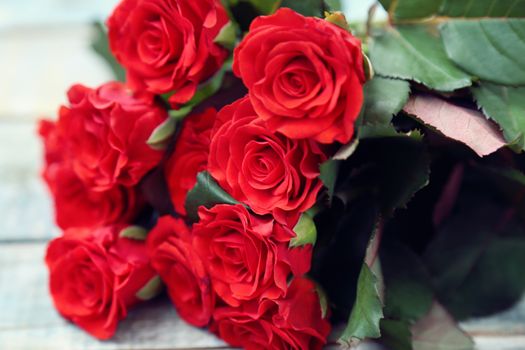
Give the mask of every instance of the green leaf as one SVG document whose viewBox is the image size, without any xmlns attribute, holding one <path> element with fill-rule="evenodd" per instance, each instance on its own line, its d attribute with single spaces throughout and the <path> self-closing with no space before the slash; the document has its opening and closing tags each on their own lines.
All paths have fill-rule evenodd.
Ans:
<svg viewBox="0 0 525 350">
<path fill-rule="evenodd" d="M 384 244 L 381 250 L 381 258 L 383 269 L 383 273 L 385 284 L 385 316 L 389 318 L 401 320 L 412 323 L 423 317 L 430 310 L 434 296 L 430 276 L 427 271 L 422 260 L 413 252 L 403 244 L 395 242 L 389 242 Z"/>
<path fill-rule="evenodd" d="M 104 59 L 111 69 L 116 79 L 123 82 L 126 81 L 126 74 L 123 68 L 117 61 L 113 55 L 110 49 L 106 30 L 104 26 L 101 22 L 95 22 L 93 27 L 95 34 L 94 38 L 91 44 L 91 48 L 101 57 Z"/>
<path fill-rule="evenodd" d="M 193 188 L 193 189 L 188 192 L 185 205 L 188 217 L 193 222 L 198 222 L 198 208 L 202 206 L 210 208 L 217 204 L 229 204 L 234 205 L 240 203 L 234 199 L 218 185 L 208 172 L 203 171 L 197 174 L 197 182 Z"/>
<path fill-rule="evenodd" d="M 214 42 L 230 50 L 234 49 L 237 38 L 237 29 L 235 23 L 230 21 L 225 25 L 223 26 L 216 37 L 215 36 Z"/>
<path fill-rule="evenodd" d="M 171 110 L 169 111 L 169 115 L 172 120 L 181 120 L 185 118 L 192 111 L 194 107 L 194 105 L 188 104 L 176 110 Z"/>
<path fill-rule="evenodd" d="M 261 14 L 265 14 L 266 15 L 271 14 L 276 11 L 276 10 L 279 6 L 281 4 L 282 0 L 249 0 L 249 1 Z"/>
<path fill-rule="evenodd" d="M 324 0 L 325 5 L 329 11 L 342 11 L 342 5 L 341 0 Z"/>
<path fill-rule="evenodd" d="M 163 283 L 160 277 L 158 275 L 154 277 L 149 281 L 136 293 L 136 297 L 141 300 L 146 301 L 150 300 L 157 296 L 162 292 L 163 288 Z"/>
<path fill-rule="evenodd" d="M 339 161 L 332 159 L 330 159 L 321 164 L 320 169 L 320 173 L 319 177 L 327 190 L 329 202 L 332 200 L 335 188 L 337 177 L 339 166 Z"/>
<path fill-rule="evenodd" d="M 319 297 L 319 299 L 321 310 L 321 314 L 322 318 L 326 318 L 329 309 L 328 300 L 326 293 L 322 287 L 318 284 L 316 284 L 316 291 Z"/>
<path fill-rule="evenodd" d="M 469 18 L 492 17 L 525 17 L 525 0 L 477 0 L 474 2 L 463 0 L 464 1 L 452 0 L 394 0 L 380 0 L 380 2 L 394 20 L 400 21 L 410 19 L 420 19 L 437 16 L 444 17 L 464 17 Z"/>
<path fill-rule="evenodd" d="M 503 168 L 500 166 L 480 166 L 476 168 L 488 181 L 488 182 L 495 190 L 499 196 L 516 210 L 522 221 L 525 221 L 525 174 L 516 169 L 508 168 Z"/>
<path fill-rule="evenodd" d="M 425 18 L 437 13 L 441 6 L 442 0 L 423 0 L 425 1 L 417 0 L 380 0 L 380 2 L 393 20 L 406 19 L 410 19 Z"/>
<path fill-rule="evenodd" d="M 384 137 L 380 135 L 376 138 L 361 139 L 360 145 L 356 152 L 351 158 L 361 170 L 349 179 L 348 187 L 351 192 L 360 189 L 368 189 L 369 195 L 377 199 L 385 215 L 391 215 L 396 208 L 403 207 L 417 192 L 428 184 L 430 171 L 430 161 L 425 144 L 421 141 L 420 134 L 416 132 L 411 136 L 394 133 L 393 137 Z"/>
<path fill-rule="evenodd" d="M 525 19 L 484 19 L 479 21 L 465 20 L 457 20 L 444 23 L 440 28 L 447 56 L 455 63 L 465 71 L 483 80 L 505 85 L 525 85 L 525 37 Z"/>
<path fill-rule="evenodd" d="M 504 136 L 507 142 L 514 144 L 520 149 L 525 149 L 525 87 L 516 88 L 497 85 L 483 82 L 477 87 L 471 89 L 479 107 L 483 110 L 484 114 L 499 124 L 503 131 Z"/>
<path fill-rule="evenodd" d="M 137 240 L 145 240 L 147 236 L 148 232 L 146 229 L 140 226 L 129 226 L 120 231 L 119 236 L 120 237 L 132 239 Z"/>
<path fill-rule="evenodd" d="M 310 215 L 306 212 L 301 215 L 299 220 L 295 226 L 293 230 L 297 236 L 290 240 L 290 247 L 296 247 L 310 244 L 315 245 L 317 237 L 317 231 L 315 223 Z"/>
<path fill-rule="evenodd" d="M 435 238 L 427 248 L 424 257 L 432 277 L 439 299 L 455 317 L 461 319 L 488 315 L 510 307 L 521 298 L 525 289 L 522 267 L 525 266 L 525 226 L 522 220 L 510 214 L 516 210 L 512 205 L 509 210 L 501 199 L 494 198 L 489 187 L 480 192 L 478 183 L 485 178 L 471 175 L 464 180 L 464 187 L 453 211 L 453 215 L 443 222 Z"/>
<path fill-rule="evenodd" d="M 468 1 L 446 0 L 441 0 L 442 4 L 440 11 L 440 15 L 444 16 L 457 17 L 477 18 L 482 17 L 525 17 L 525 0 L 476 0 L 475 4 L 471 3 Z"/>
<path fill-rule="evenodd" d="M 287 7 L 305 16 L 315 16 L 320 17 L 324 14 L 322 13 L 323 5 L 323 0 L 282 0 L 281 7 Z"/>
<path fill-rule="evenodd" d="M 173 118 L 167 118 L 165 121 L 155 128 L 146 143 L 151 147 L 157 149 L 161 149 L 165 148 L 171 136 L 175 133 L 176 129 L 176 120 Z"/>
<path fill-rule="evenodd" d="M 364 88 L 365 96 L 365 111 L 363 124 L 389 124 L 393 116 L 401 110 L 408 100 L 410 89 L 409 82 L 402 80 L 397 80 L 379 77 L 375 78 L 367 82 Z"/>
<path fill-rule="evenodd" d="M 367 264 L 363 264 L 358 280 L 357 287 L 357 293 L 356 300 L 347 325 L 337 342 L 344 346 L 355 346 L 361 341 L 368 338 L 377 338 L 381 336 L 379 325 L 380 321 L 383 317 L 382 304 L 378 288 L 378 278 L 372 272 L 370 268 Z"/>
<path fill-rule="evenodd" d="M 411 327 L 413 350 L 474 350 L 475 346 L 473 340 L 464 332 L 460 329 L 456 322 L 444 308 L 439 303 L 434 302 L 428 314 Z"/>
<path fill-rule="evenodd" d="M 434 33 L 432 27 L 421 25 L 406 26 L 400 26 L 396 29 L 389 27 L 372 41 L 370 49 L 370 57 L 375 70 L 378 75 L 386 77 L 416 81 L 432 89 L 442 91 L 451 91 L 472 85 L 469 76 L 454 65 L 447 56 L 438 33 Z"/>
<path fill-rule="evenodd" d="M 413 350 L 412 343 L 412 334 L 409 323 L 405 321 L 389 319 L 383 319 L 380 321 L 381 339 L 381 343 L 387 345 L 389 350 Z"/>
<path fill-rule="evenodd" d="M 344 145 L 333 155 L 332 159 L 335 160 L 345 160 L 349 158 L 356 150 L 359 145 L 359 140 L 360 139 L 356 138 L 355 139 Z"/>
</svg>

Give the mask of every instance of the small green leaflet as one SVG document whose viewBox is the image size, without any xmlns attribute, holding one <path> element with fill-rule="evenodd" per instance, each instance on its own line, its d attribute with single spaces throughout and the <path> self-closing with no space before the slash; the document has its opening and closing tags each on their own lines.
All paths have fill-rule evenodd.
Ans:
<svg viewBox="0 0 525 350">
<path fill-rule="evenodd" d="M 185 205 L 188 217 L 192 222 L 198 221 L 198 208 L 202 206 L 210 208 L 217 204 L 239 204 L 239 202 L 234 199 L 218 185 L 208 172 L 204 171 L 197 174 L 197 182 L 193 189 L 188 192 Z"/>
<path fill-rule="evenodd" d="M 159 295 L 162 291 L 164 286 L 160 276 L 158 276 L 158 275 L 154 277 L 149 281 L 136 293 L 136 297 L 141 300 L 146 301 L 150 300 Z"/>
<path fill-rule="evenodd" d="M 167 118 L 165 121 L 155 128 L 146 143 L 151 147 L 155 149 L 164 149 L 166 146 L 171 136 L 175 133 L 176 129 L 176 125 L 177 121 L 173 118 Z"/>
<path fill-rule="evenodd" d="M 310 244 L 315 245 L 317 237 L 317 229 L 315 223 L 313 219 L 308 212 L 304 212 L 301 216 L 298 222 L 295 226 L 293 230 L 297 237 L 292 238 L 290 242 L 290 247 L 296 247 L 305 245 Z"/>
<path fill-rule="evenodd" d="M 237 31 L 236 24 L 230 20 L 227 24 L 222 27 L 218 35 L 215 37 L 214 42 L 230 50 L 234 49 L 237 38 Z"/>
<path fill-rule="evenodd" d="M 321 164 L 320 169 L 320 173 L 319 177 L 321 180 L 327 191 L 328 197 L 329 202 L 331 202 L 334 194 L 337 177 L 339 166 L 339 161 L 332 159 L 330 159 Z"/>
<path fill-rule="evenodd" d="M 480 85 L 471 89 L 479 107 L 481 108 L 484 114 L 499 124 L 503 131 L 506 141 L 517 146 L 521 150 L 525 150 L 525 87 L 509 87 L 482 82 Z"/>
<path fill-rule="evenodd" d="M 444 23 L 440 28 L 447 54 L 450 59 L 465 71 L 483 80 L 505 85 L 525 85 L 525 19 L 484 19 L 476 21 L 466 20 L 457 20 Z"/>
<path fill-rule="evenodd" d="M 395 28 L 389 27 L 381 34 L 375 37 L 370 46 L 370 58 L 377 75 L 385 77 L 409 80 L 421 83 L 432 89 L 440 91 L 451 91 L 472 85 L 470 76 L 459 69 L 447 56 L 438 33 L 434 32 L 432 27 L 421 25 L 409 25 Z"/>
<path fill-rule="evenodd" d="M 148 232 L 146 229 L 140 226 L 129 226 L 120 231 L 119 236 L 120 237 L 132 239 L 137 240 L 145 240 L 147 236 Z"/>
</svg>

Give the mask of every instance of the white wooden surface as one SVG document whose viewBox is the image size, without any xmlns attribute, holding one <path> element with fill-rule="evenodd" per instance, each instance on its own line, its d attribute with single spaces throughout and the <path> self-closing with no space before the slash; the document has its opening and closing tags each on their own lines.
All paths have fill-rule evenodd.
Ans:
<svg viewBox="0 0 525 350">
<path fill-rule="evenodd" d="M 47 290 L 47 275 L 43 259 L 46 241 L 59 233 L 53 224 L 51 203 L 39 175 L 41 154 L 40 143 L 36 135 L 36 118 L 43 116 L 53 117 L 58 105 L 64 101 L 65 89 L 74 82 L 96 85 L 110 78 L 109 72 L 101 60 L 89 52 L 88 43 L 90 32 L 88 26 L 74 21 L 65 28 L 40 21 L 37 27 L 24 25 L 30 20 L 27 16 L 16 22 L 16 10 L 36 3 L 29 0 L 14 1 L 0 0 L 0 239 L 0 350 L 40 349 L 44 350 L 111 349 L 229 349 L 221 341 L 204 331 L 189 326 L 180 320 L 165 298 L 135 309 L 121 325 L 114 340 L 98 342 L 64 320 L 54 311 Z M 496 317 L 464 323 L 465 329 L 474 335 L 480 350 L 525 350 L 525 302 L 520 307 Z M 87 4 L 86 0 L 39 0 L 39 3 L 64 3 L 73 2 Z M 372 344 L 366 344 L 360 350 L 378 349 Z M 45 5 L 31 9 L 45 11 Z M 10 18 L 12 26 L 4 18 Z M 43 13 L 40 18 L 47 18 Z"/>
</svg>

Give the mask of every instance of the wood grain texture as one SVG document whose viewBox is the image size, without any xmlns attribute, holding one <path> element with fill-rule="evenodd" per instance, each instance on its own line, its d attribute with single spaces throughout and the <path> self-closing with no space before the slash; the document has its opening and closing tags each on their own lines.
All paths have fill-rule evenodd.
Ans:
<svg viewBox="0 0 525 350">
<path fill-rule="evenodd" d="M 8 122 L 2 121 L 0 125 L 0 241 L 46 240 L 59 233 L 53 223 L 53 213 L 47 189 L 39 177 L 41 160 L 41 146 L 36 134 L 36 124 L 32 122 Z"/>
</svg>

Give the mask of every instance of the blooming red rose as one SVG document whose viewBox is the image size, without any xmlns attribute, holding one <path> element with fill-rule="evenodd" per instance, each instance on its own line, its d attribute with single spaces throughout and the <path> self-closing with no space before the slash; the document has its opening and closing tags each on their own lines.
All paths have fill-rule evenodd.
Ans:
<svg viewBox="0 0 525 350">
<path fill-rule="evenodd" d="M 195 186 L 197 173 L 206 169 L 208 157 L 211 132 L 215 120 L 216 114 L 216 110 L 211 108 L 202 113 L 191 115 L 184 120 L 184 124 L 182 130 L 177 139 L 174 152 L 169 159 L 165 168 L 165 174 L 169 188 L 172 201 L 177 212 L 186 216 L 185 204 L 186 194 Z"/>
<path fill-rule="evenodd" d="M 321 143 L 348 142 L 353 135 L 354 123 L 358 116 L 363 102 L 363 86 L 365 79 L 360 41 L 345 30 L 322 19 L 311 17 L 305 17 L 287 8 L 282 8 L 273 15 L 256 18 L 251 24 L 249 33 L 234 51 L 234 71 L 243 81 L 249 90 L 249 96 L 257 113 L 265 120 L 271 130 L 278 131 L 291 138 L 312 138 Z"/>
<path fill-rule="evenodd" d="M 88 186 L 96 191 L 104 191 L 119 185 L 130 187 L 137 184 L 145 174 L 158 164 L 162 156 L 162 152 L 150 148 L 146 143 L 153 130 L 167 118 L 167 112 L 154 102 L 152 94 L 134 94 L 122 84 L 114 82 L 103 85 L 95 90 L 79 85 L 75 85 L 68 91 L 69 107 L 61 107 L 56 128 L 63 142 L 61 146 L 65 157 L 70 161 L 77 176 Z"/>
<path fill-rule="evenodd" d="M 243 348 L 247 350 L 263 350 L 267 349 L 278 350 L 316 350 L 321 349 L 326 342 L 331 329 L 330 324 L 322 314 L 319 298 L 314 283 L 306 278 L 294 278 L 291 283 L 285 296 L 278 299 L 265 299 L 259 303 L 255 302 L 244 303 L 239 308 L 227 307 L 218 308 L 215 312 L 212 329 L 220 337 L 233 346 Z"/>
<path fill-rule="evenodd" d="M 144 242 L 126 238 L 118 237 L 122 226 L 109 226 L 94 230 L 86 229 L 71 229 L 65 231 L 64 236 L 51 241 L 47 250 L 46 261 L 50 274 L 50 291 L 56 308 L 65 317 L 99 339 L 108 339 L 115 333 L 118 321 L 126 317 L 128 308 L 139 301 L 136 295 L 156 274 L 150 266 Z"/>
<path fill-rule="evenodd" d="M 39 131 L 44 140 L 46 164 L 43 172 L 43 176 L 53 196 L 55 211 L 56 223 L 60 228 L 65 229 L 76 227 L 95 227 L 130 221 L 141 207 L 142 201 L 138 199 L 135 189 L 119 186 L 103 191 L 95 191 L 88 187 L 81 181 L 73 170 L 71 163 L 63 159 L 62 141 L 56 130 L 56 123 L 49 121 L 41 121 Z"/>
<path fill-rule="evenodd" d="M 171 299 L 181 317 L 191 324 L 200 327 L 205 326 L 209 323 L 215 304 L 215 296 L 212 292 L 208 275 L 201 260 L 192 248 L 191 237 L 189 230 L 183 221 L 169 216 L 159 218 L 157 225 L 148 235 L 147 241 L 148 249 L 153 266 L 159 274 L 166 285 Z"/>
<path fill-rule="evenodd" d="M 290 275 L 301 275 L 307 272 L 310 267 L 312 249 L 311 245 L 295 248 L 289 248 L 289 242 L 296 235 L 292 230 L 278 223 L 270 217 L 262 217 L 251 215 L 243 205 L 217 205 L 209 210 L 203 207 L 199 208 L 199 222 L 193 226 L 193 241 L 194 249 L 201 258 L 210 276 L 213 290 L 229 305 L 236 306 L 247 300 L 258 300 L 264 298 L 277 298 L 284 295 L 288 287 L 287 280 Z"/>
<path fill-rule="evenodd" d="M 175 104 L 187 102 L 192 98 L 198 84 L 213 75 L 221 66 L 227 56 L 227 50 L 213 42 L 222 28 L 229 20 L 226 12 L 219 0 L 123 0 L 108 20 L 110 46 L 117 59 L 127 70 L 127 78 L 132 87 L 138 89 L 145 89 L 156 94 L 175 92 L 169 100 Z"/>
<path fill-rule="evenodd" d="M 297 221 L 300 214 L 314 205 L 318 193 L 322 186 L 321 182 L 318 178 L 320 164 L 327 158 L 317 144 L 309 140 L 293 140 L 268 130 L 263 120 L 257 117 L 248 97 L 245 97 L 223 108 L 218 114 L 216 123 L 212 134 L 208 164 L 208 170 L 221 186 L 236 199 L 248 205 L 257 214 L 272 213 L 279 222 L 293 226 Z"/>
</svg>

